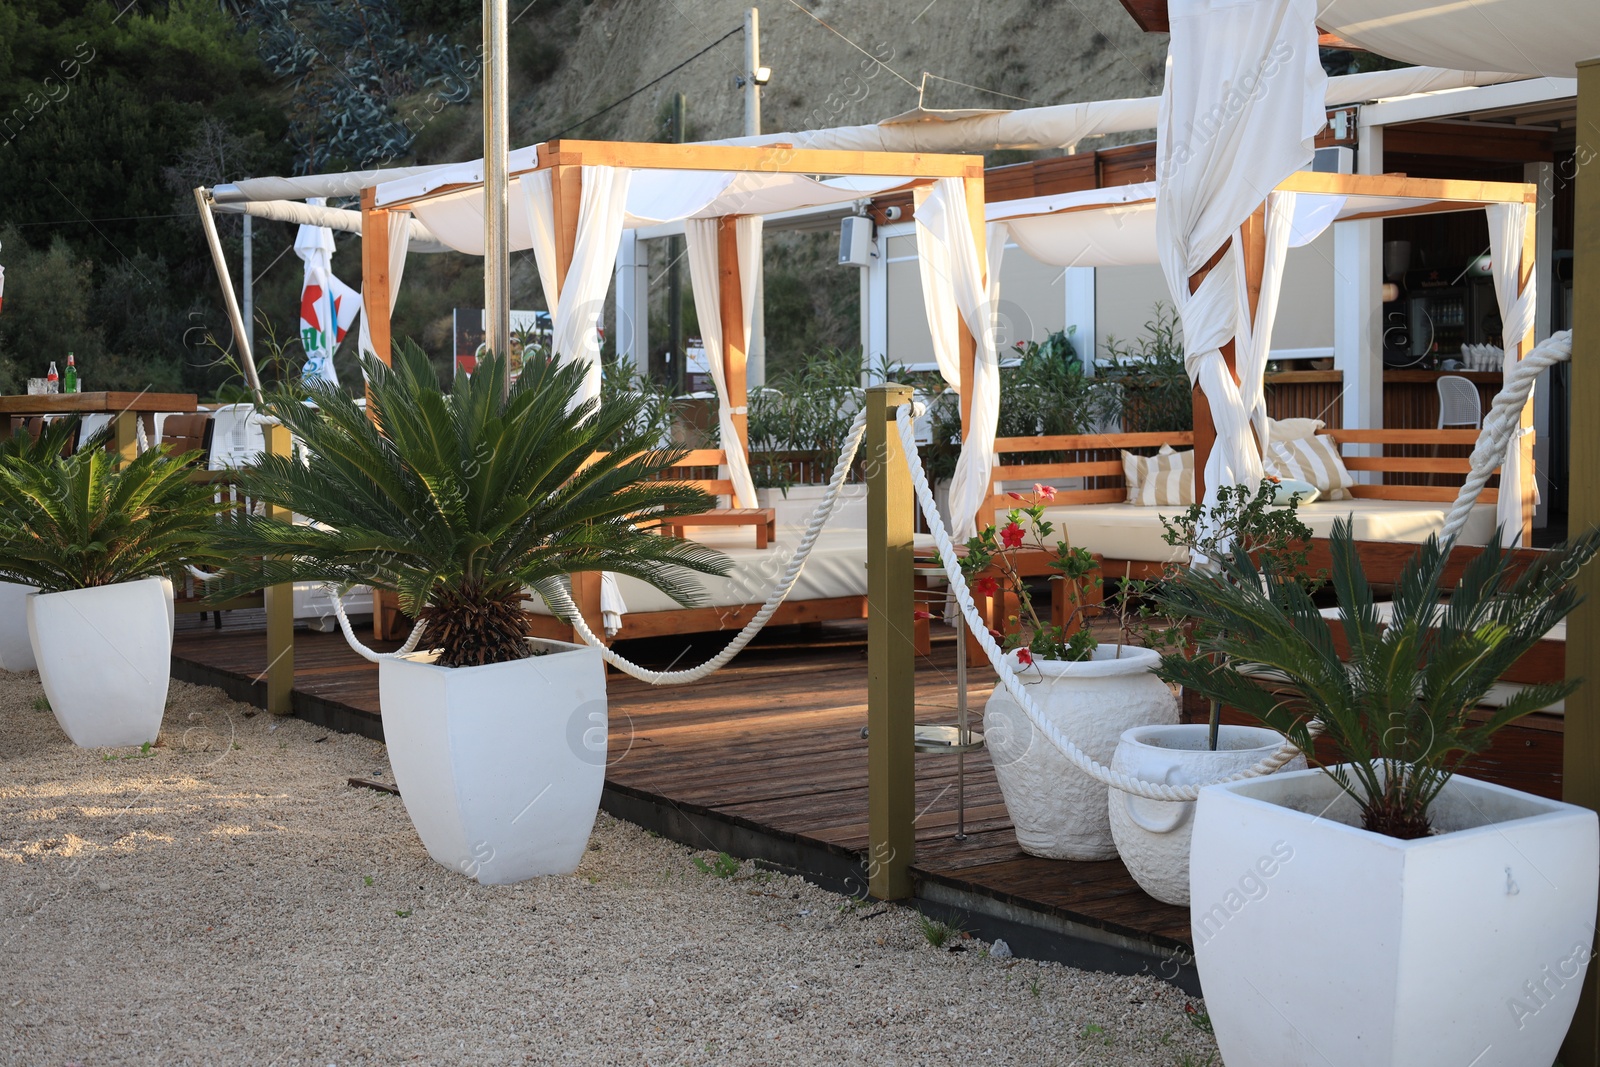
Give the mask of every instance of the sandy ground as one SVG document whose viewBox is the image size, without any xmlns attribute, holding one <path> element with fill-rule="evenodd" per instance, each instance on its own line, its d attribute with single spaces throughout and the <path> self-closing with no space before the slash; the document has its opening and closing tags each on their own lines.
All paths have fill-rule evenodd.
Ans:
<svg viewBox="0 0 1600 1067">
<path fill-rule="evenodd" d="M 75 749 L 56 726 L 35 675 L 0 675 L 0 1063 L 25 1065 L 511 1063 L 614 1064 L 1040 1064 L 1195 1065 L 1215 1063 L 1213 1042 L 1189 1021 L 1184 994 L 1152 979 L 1116 978 L 990 955 L 986 944 L 966 938 L 955 952 L 930 946 L 910 910 L 864 904 L 746 864 L 725 879 L 701 870 L 692 851 L 602 814 L 579 872 L 508 887 L 483 887 L 429 860 L 397 798 L 346 785 L 348 776 L 390 776 L 381 744 L 256 712 L 214 690 L 174 682 L 162 742 L 148 753 Z"/>
</svg>

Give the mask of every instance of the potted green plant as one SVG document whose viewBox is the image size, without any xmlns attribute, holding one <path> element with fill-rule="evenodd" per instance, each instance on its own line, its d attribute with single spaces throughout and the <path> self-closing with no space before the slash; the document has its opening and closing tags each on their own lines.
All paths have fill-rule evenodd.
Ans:
<svg viewBox="0 0 1600 1067">
<path fill-rule="evenodd" d="M 69 456 L 60 456 L 69 430 L 45 430 L 36 449 L 13 448 L 0 462 L 0 579 L 37 590 L 25 596 L 30 645 L 52 712 L 73 743 L 86 747 L 139 745 L 157 739 L 168 690 L 174 614 L 170 576 L 186 561 L 204 565 L 217 559 L 213 545 L 219 507 L 211 487 L 190 482 L 191 464 L 154 447 L 119 469 L 116 456 L 92 441 Z"/>
<path fill-rule="evenodd" d="M 1491 685 L 1579 602 L 1572 580 L 1600 545 L 1594 532 L 1525 564 L 1492 542 L 1451 582 L 1446 578 L 1449 548 L 1435 539 L 1422 546 L 1401 578 L 1387 620 L 1375 605 L 1348 521 L 1333 530 L 1331 582 L 1339 607 L 1331 624 L 1299 582 L 1265 582 L 1247 553 L 1229 554 L 1215 570 L 1191 570 L 1163 589 L 1164 610 L 1194 619 L 1199 656 L 1168 655 L 1161 675 L 1244 712 L 1311 750 L 1313 720 L 1337 758 L 1316 768 L 1203 789 L 1195 814 L 1191 864 L 1192 920 L 1198 967 L 1221 1052 L 1230 1067 L 1340 1063 L 1522 1065 L 1552 1063 L 1572 1017 L 1594 936 L 1600 845 L 1595 812 L 1464 777 L 1456 771 L 1502 727 L 1573 692 L 1573 681 L 1523 687 L 1497 708 L 1480 710 Z M 1349 652 L 1342 658 L 1329 626 L 1341 630 Z"/>
<path fill-rule="evenodd" d="M 309 525 L 245 516 L 222 542 L 234 557 L 266 560 L 224 582 L 215 597 L 290 580 L 366 585 L 397 591 L 401 609 L 425 624 L 419 652 L 379 662 L 380 704 L 391 763 L 409 815 L 433 859 L 487 883 L 505 883 L 576 868 L 593 825 L 603 781 L 607 724 L 604 667 L 596 649 L 530 638 L 526 597 L 551 598 L 570 573 L 607 570 L 648 581 L 687 606 L 701 595 L 687 571 L 722 574 L 727 564 L 716 552 L 655 532 L 657 520 L 706 510 L 710 498 L 698 488 L 658 479 L 681 456 L 640 421 L 639 400 L 616 396 L 608 407 L 576 402 L 585 376 L 580 365 L 530 357 L 508 390 L 504 360 L 488 356 L 444 394 L 426 353 L 406 343 L 398 347 L 393 367 L 367 359 L 368 412 L 335 387 L 312 386 L 314 408 L 286 398 L 268 402 L 267 412 L 288 427 L 311 455 L 310 463 L 269 455 L 241 478 L 246 495 L 309 518 Z"/>
<path fill-rule="evenodd" d="M 1170 689 L 1151 672 L 1160 659 L 1156 651 L 1118 643 L 1102 647 L 1083 620 L 1083 587 L 1095 565 L 1092 555 L 1061 538 L 1048 547 L 1056 529 L 1043 515 L 1055 490 L 1038 484 L 1031 495 L 1013 494 L 1018 501 L 1002 527 L 990 525 L 968 541 L 962 567 L 976 596 L 1015 597 L 1018 607 L 1017 628 L 1003 638 L 1009 664 L 1034 690 L 1038 710 L 1098 762 L 1108 763 L 1121 735 L 1130 728 L 1177 722 L 1178 705 Z M 1004 687 L 997 687 L 985 705 L 985 740 L 1021 848 L 1029 854 L 1056 859 L 1099 860 L 1117 856 L 1107 813 L 1107 787 L 1078 768 L 1043 735 Z M 1038 614 L 1017 558 L 1022 551 L 1048 553 L 1052 579 L 1069 583 L 1071 609 L 1064 627 L 1045 622 Z"/>
<path fill-rule="evenodd" d="M 0 670 L 19 672 L 36 670 L 36 663 L 28 633 L 26 603 L 28 594 L 38 591 L 32 585 L 0 580 Z M 80 420 L 74 416 L 44 424 L 36 438 L 24 425 L 15 425 L 10 436 L 0 438 L 0 464 L 11 458 L 36 463 L 60 457 L 70 449 L 78 433 Z"/>
</svg>

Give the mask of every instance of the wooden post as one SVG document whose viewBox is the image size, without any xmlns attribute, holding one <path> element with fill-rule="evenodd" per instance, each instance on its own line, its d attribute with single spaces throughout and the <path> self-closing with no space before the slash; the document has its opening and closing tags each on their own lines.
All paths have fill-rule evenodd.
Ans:
<svg viewBox="0 0 1600 1067">
<path fill-rule="evenodd" d="M 1534 400 L 1531 394 L 1520 414 L 1520 425 L 1525 431 L 1520 439 L 1518 458 L 1522 474 L 1522 489 L 1521 512 L 1522 516 L 1521 545 L 1526 548 L 1532 545 L 1536 475 L 1534 463 L 1535 434 L 1533 429 L 1535 409 Z M 1529 199 L 1518 281 L 1519 293 L 1534 281 L 1538 240 L 1538 213 L 1537 194 L 1533 193 Z M 1526 357 L 1536 343 L 1536 331 L 1531 323 L 1529 330 L 1523 338 L 1519 338 L 1519 360 Z M 1502 338 L 1503 343 L 1510 344 L 1512 339 Z"/>
<path fill-rule="evenodd" d="M 915 778 L 914 773 L 913 500 L 909 471 L 895 421 L 897 407 L 912 400 L 910 387 L 890 385 L 867 390 L 868 651 L 869 841 L 867 864 L 870 895 L 886 901 L 911 896 L 909 868 L 914 859 Z"/>
<path fill-rule="evenodd" d="M 1600 409 L 1600 177 L 1594 162 L 1600 153 L 1600 59 L 1578 66 L 1575 202 L 1572 386 L 1572 424 L 1570 440 L 1569 533 L 1576 535 L 1600 526 L 1600 421 L 1590 414 Z M 1569 617 L 1566 660 L 1569 676 L 1588 675 L 1588 679 L 1566 702 L 1563 767 L 1563 797 L 1568 802 L 1600 810 L 1600 678 L 1594 668 L 1600 660 L 1600 567 L 1591 564 L 1580 573 L 1577 584 L 1585 599 Z M 1600 999 L 1597 995 L 1597 969 L 1592 963 L 1585 970 L 1577 1011 L 1562 1050 L 1562 1061 L 1569 1067 L 1600 1067 Z"/>
<path fill-rule="evenodd" d="M 718 276 L 720 307 L 720 321 L 723 338 L 723 366 L 732 419 L 737 440 L 723 443 L 724 450 L 740 449 L 745 455 L 749 454 L 747 355 L 748 344 L 743 313 L 743 297 L 737 243 L 737 217 L 725 216 L 718 220 Z M 756 501 L 737 500 L 737 507 L 755 507 Z"/>
<path fill-rule="evenodd" d="M 264 602 L 267 619 L 267 667 L 265 673 L 267 688 L 267 711 L 277 715 L 286 715 L 292 713 L 292 692 L 294 680 L 293 605 L 293 586 L 291 582 L 267 587 L 264 591 Z M 266 451 L 269 455 L 286 456 L 291 453 L 289 429 L 276 422 L 263 426 Z M 268 505 L 267 518 L 286 522 L 293 521 L 290 509 Z"/>
<path fill-rule="evenodd" d="M 363 308 L 374 355 L 387 365 L 391 361 L 390 282 L 389 272 L 390 250 L 389 210 L 375 207 L 375 188 L 366 188 L 361 194 L 362 232 L 361 240 Z"/>
<path fill-rule="evenodd" d="M 985 192 L 984 176 L 981 168 L 976 168 L 964 178 L 967 213 L 974 237 L 975 249 L 985 294 L 989 283 L 987 276 Z M 963 440 L 970 427 L 972 399 L 972 386 L 975 380 L 975 364 L 978 345 L 965 316 L 958 312 L 957 318 L 958 328 L 961 390 L 959 400 Z"/>
<path fill-rule="evenodd" d="M 139 414 L 124 410 L 112 416 L 114 445 L 117 455 L 116 467 L 120 468 L 125 467 L 136 459 L 139 453 L 137 441 Z"/>
<path fill-rule="evenodd" d="M 1253 324 L 1263 278 L 1265 254 L 1265 204 L 1255 210 L 1241 227 L 1241 253 L 1245 258 L 1246 290 Z M 1194 444 L 1195 500 L 1203 503 L 1206 494 L 1205 471 L 1207 462 L 1216 440 L 1215 425 L 1208 400 L 1197 384 L 1192 390 Z M 1202 268 L 1189 278 L 1189 290 L 1192 295 L 1221 261 L 1231 244 L 1231 240 L 1221 246 Z M 1219 351 L 1236 385 L 1240 382 L 1236 370 L 1236 344 L 1231 338 Z"/>
</svg>

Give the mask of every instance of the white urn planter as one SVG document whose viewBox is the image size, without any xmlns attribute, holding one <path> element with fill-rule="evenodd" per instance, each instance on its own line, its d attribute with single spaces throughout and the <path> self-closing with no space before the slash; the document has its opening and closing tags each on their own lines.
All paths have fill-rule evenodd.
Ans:
<svg viewBox="0 0 1600 1067">
<path fill-rule="evenodd" d="M 1116 858 L 1117 852 L 1108 817 L 1106 786 L 1082 772 L 1032 722 L 1002 686 L 997 686 L 985 707 L 984 726 L 987 746 L 1020 847 L 1027 853 L 1046 858 L 1089 861 Z M 1150 672 L 1161 657 L 1153 650 L 1130 646 L 1101 645 L 1090 660 L 1074 662 L 1035 659 L 1030 667 L 1019 667 L 1015 650 L 1007 656 L 1042 714 L 1081 749 L 1102 764 L 1108 764 L 1123 732 L 1136 727 L 1177 722 L 1178 702 L 1167 685 Z"/>
<path fill-rule="evenodd" d="M 174 609 L 171 582 L 162 576 L 104 586 L 28 595 L 26 612 L 31 646 L 46 696 L 59 724 L 74 744 L 84 747 L 121 747 L 154 742 L 159 732 L 170 680 Z"/>
<path fill-rule="evenodd" d="M 1222 725 L 1218 735 L 1218 750 L 1209 750 L 1209 724 L 1143 726 L 1123 732 L 1111 761 L 1112 769 L 1144 781 L 1176 786 L 1214 781 L 1246 770 L 1276 753 L 1286 740 L 1281 733 L 1262 727 Z M 1122 861 L 1141 888 L 1157 900 L 1184 907 L 1190 903 L 1189 862 L 1194 802 L 1168 802 L 1145 798 L 1111 787 L 1108 794 L 1108 813 L 1112 835 Z M 1297 755 L 1283 770 L 1305 769 L 1305 757 Z"/>
<path fill-rule="evenodd" d="M 34 587 L 10 582 L 0 582 L 0 670 L 15 672 L 30 671 L 36 669 L 27 623 L 27 596 L 37 591 Z"/>
<path fill-rule="evenodd" d="M 1594 933 L 1600 841 L 1595 812 L 1457 775 L 1429 808 L 1436 835 L 1406 842 L 1360 829 L 1358 808 L 1322 771 L 1299 771 L 1204 789 L 1195 814 L 1191 861 L 1192 927 L 1200 978 L 1223 1061 L 1230 1067 L 1463 1064 L 1479 1067 L 1528 1067 L 1553 1063 L 1573 1016 Z"/>
<path fill-rule="evenodd" d="M 408 813 L 431 858 L 484 884 L 509 884 L 542 875 L 571 872 L 582 859 L 599 805 L 606 763 L 608 723 L 604 666 L 597 649 L 534 638 L 529 642 L 542 653 L 525 659 L 477 667 L 449 668 L 435 666 L 433 652 L 380 660 L 379 679 L 383 727 L 393 774 Z"/>
</svg>

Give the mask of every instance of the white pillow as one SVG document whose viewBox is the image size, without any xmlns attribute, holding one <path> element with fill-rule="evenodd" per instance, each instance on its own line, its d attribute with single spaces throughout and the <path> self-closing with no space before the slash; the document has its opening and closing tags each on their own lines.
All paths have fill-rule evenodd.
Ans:
<svg viewBox="0 0 1600 1067">
<path fill-rule="evenodd" d="M 1323 499 L 1336 500 L 1349 498 L 1354 479 L 1343 463 L 1336 444 L 1323 434 L 1304 438 L 1272 442 L 1263 462 L 1265 473 L 1270 476 L 1307 482 L 1316 488 Z"/>
<path fill-rule="evenodd" d="M 1280 441 L 1298 440 L 1310 437 L 1326 427 L 1324 421 L 1319 419 L 1303 418 L 1273 419 L 1269 417 L 1267 421 L 1268 425 L 1269 444 Z"/>
<path fill-rule="evenodd" d="M 1192 450 L 1176 451 L 1164 444 L 1156 456 L 1146 457 L 1123 451 L 1122 460 L 1127 490 L 1126 502 L 1142 506 L 1187 506 L 1194 503 L 1194 455 Z"/>
</svg>

